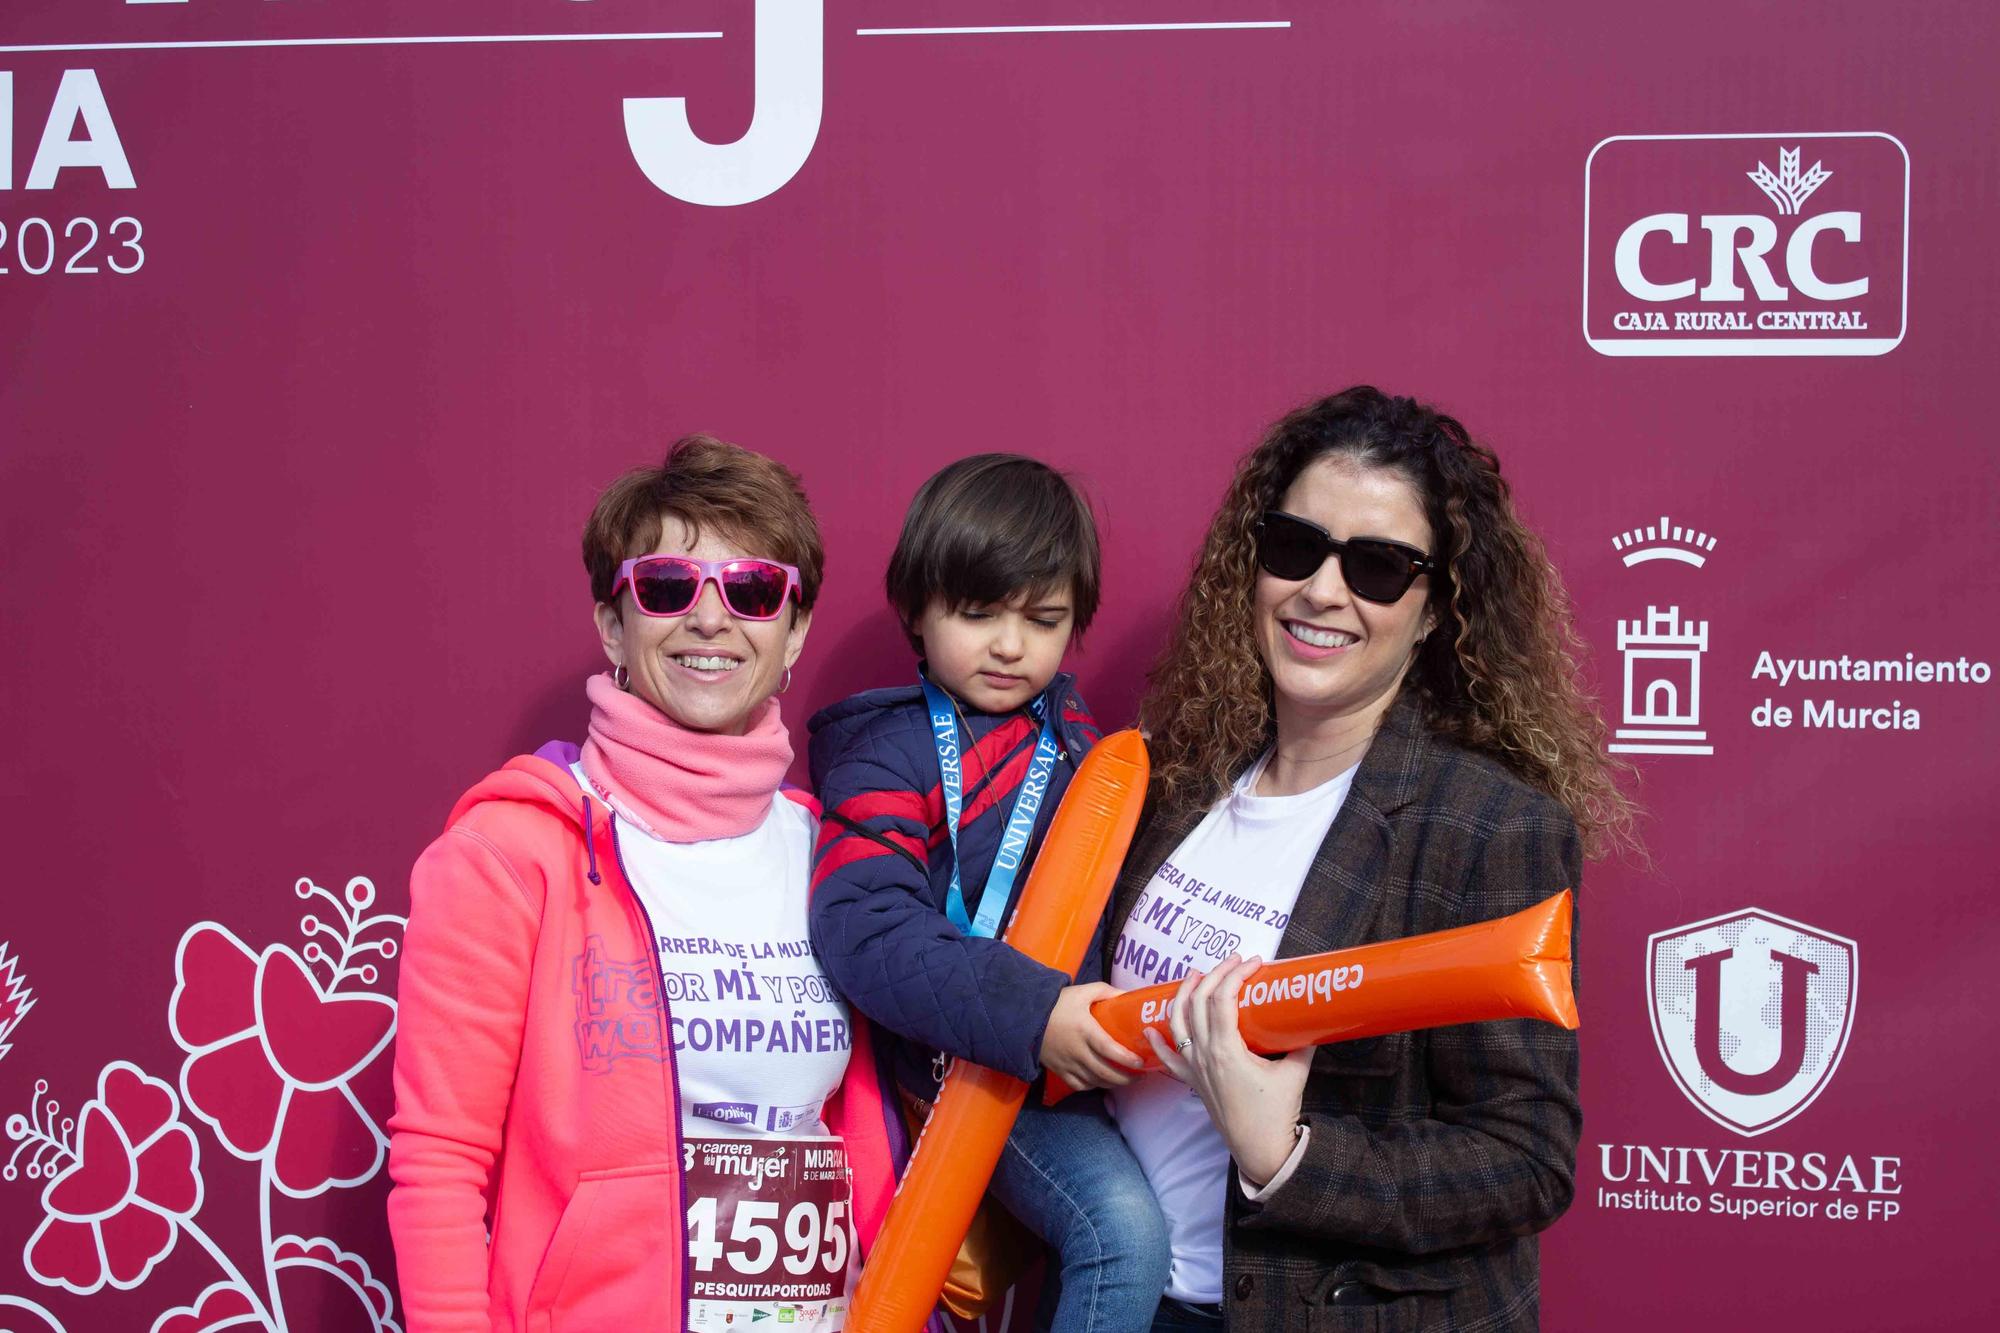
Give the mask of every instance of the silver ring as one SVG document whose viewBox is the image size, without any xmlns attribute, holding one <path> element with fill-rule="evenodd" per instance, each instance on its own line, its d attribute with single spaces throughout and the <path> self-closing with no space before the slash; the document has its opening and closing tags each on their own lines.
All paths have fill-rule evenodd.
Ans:
<svg viewBox="0 0 2000 1333">
<path fill-rule="evenodd" d="M 1192 1037 L 1188 1039 L 1184 1039 L 1176 1044 L 1176 1050 L 1179 1052 L 1185 1052 L 1193 1043 Z"/>
</svg>

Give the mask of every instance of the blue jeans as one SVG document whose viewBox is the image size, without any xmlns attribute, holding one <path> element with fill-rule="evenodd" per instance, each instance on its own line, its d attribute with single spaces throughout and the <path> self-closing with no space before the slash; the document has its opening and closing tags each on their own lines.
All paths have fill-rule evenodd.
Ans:
<svg viewBox="0 0 2000 1333">
<path fill-rule="evenodd" d="M 1038 1093 L 1032 1093 L 1007 1141 L 991 1184 L 991 1192 L 1026 1226 L 1050 1244 L 1059 1257 L 1047 1285 L 1056 1298 L 1043 1300 L 1037 1326 L 1052 1333 L 1149 1333 L 1168 1278 L 1170 1257 L 1165 1219 L 1147 1180 L 1106 1109 L 1101 1092 L 1076 1093 L 1053 1108 L 1041 1106 Z"/>
</svg>

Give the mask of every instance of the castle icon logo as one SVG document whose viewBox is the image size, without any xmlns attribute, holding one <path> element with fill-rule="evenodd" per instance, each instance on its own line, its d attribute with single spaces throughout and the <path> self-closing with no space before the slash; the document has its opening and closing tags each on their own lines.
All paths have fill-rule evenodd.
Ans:
<svg viewBox="0 0 2000 1333">
<path fill-rule="evenodd" d="M 1613 753 L 1642 754 L 1713 754 L 1700 721 L 1700 662 L 1708 646 L 1708 622 L 1679 621 L 1679 607 L 1648 607 L 1645 618 L 1619 622 L 1617 643 L 1624 660 L 1622 722 L 1608 748 Z"/>
<path fill-rule="evenodd" d="M 1714 752 L 1702 723 L 1701 664 L 1709 646 L 1709 622 L 1683 616 L 1677 605 L 1647 605 L 1644 616 L 1617 621 L 1616 644 L 1622 658 L 1622 718 L 1607 749 L 1614 754 L 1708 755 Z M 1626 568 L 1662 561 L 1702 569 L 1720 541 L 1705 531 L 1662 515 L 1656 524 L 1641 525 L 1612 536 L 1611 545 Z"/>
</svg>

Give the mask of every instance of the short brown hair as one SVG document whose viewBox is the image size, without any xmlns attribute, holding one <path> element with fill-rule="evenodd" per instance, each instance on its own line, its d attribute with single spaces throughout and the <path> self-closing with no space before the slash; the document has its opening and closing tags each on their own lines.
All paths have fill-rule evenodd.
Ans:
<svg viewBox="0 0 2000 1333">
<path fill-rule="evenodd" d="M 748 553 L 798 567 L 800 580 L 799 609 L 810 612 L 823 579 L 824 555 L 820 531 L 798 476 L 774 459 L 700 432 L 675 441 L 661 465 L 632 470 L 615 481 L 599 496 L 582 534 L 582 555 L 596 602 L 610 603 L 619 566 L 627 559 L 651 552 L 660 539 L 663 519 L 671 516 L 686 525 L 693 541 L 707 528 L 742 545 Z"/>
<path fill-rule="evenodd" d="M 990 453 L 963 458 L 928 478 L 913 498 L 884 579 L 887 597 L 919 654 L 923 647 L 911 630 L 934 599 L 954 608 L 976 603 L 999 603 L 1024 592 L 1064 589 L 1071 594 L 1074 631 L 1086 631 L 1099 604 L 1101 551 L 1089 503 L 1068 477 L 1038 460 L 1016 454 Z"/>
</svg>

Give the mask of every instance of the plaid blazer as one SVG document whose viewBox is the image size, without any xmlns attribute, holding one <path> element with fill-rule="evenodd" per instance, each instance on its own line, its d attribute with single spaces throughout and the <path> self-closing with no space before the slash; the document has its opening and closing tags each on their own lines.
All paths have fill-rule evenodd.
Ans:
<svg viewBox="0 0 2000 1333">
<path fill-rule="evenodd" d="M 1224 1237 L 1223 1304 L 1231 1333 L 1253 1330 L 1534 1330 L 1539 1325 L 1537 1233 L 1560 1216 L 1572 1199 L 1580 1120 L 1577 1036 L 1549 1023 L 1511 1019 L 1323 1046 L 1315 1058 L 1302 1100 L 1310 1143 L 1294 1175 L 1262 1204 L 1246 1200 L 1231 1169 Z M 1389 712 L 1308 872 L 1278 953 L 1288 958 L 1502 917 L 1579 883 L 1582 848 L 1566 810 L 1489 760 L 1432 734 L 1407 701 Z M 1136 897 L 1206 812 L 1174 817 L 1147 816 L 1121 874 L 1110 919 L 1122 928 Z M 1371 1306 L 1347 1304 L 1357 1283 L 1396 1295 Z"/>
</svg>

